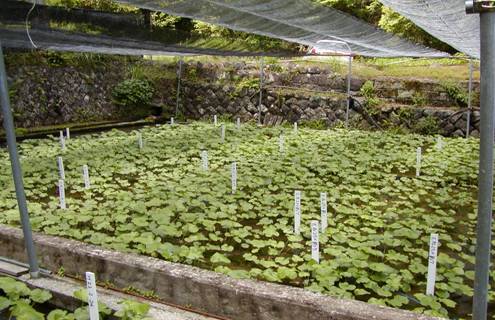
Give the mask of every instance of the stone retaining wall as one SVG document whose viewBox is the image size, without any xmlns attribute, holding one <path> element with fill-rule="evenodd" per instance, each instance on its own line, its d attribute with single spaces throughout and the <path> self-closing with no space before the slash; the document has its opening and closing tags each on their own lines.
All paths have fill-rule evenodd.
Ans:
<svg viewBox="0 0 495 320">
<path fill-rule="evenodd" d="M 341 125 L 345 122 L 346 102 L 346 95 L 341 93 L 315 93 L 305 90 L 291 90 L 270 88 L 263 91 L 261 110 L 262 123 L 270 125 L 284 123 L 321 121 L 327 126 Z M 210 118 L 214 114 L 227 116 L 233 119 L 239 117 L 243 121 L 258 120 L 259 89 L 244 89 L 238 92 L 234 86 L 202 83 L 185 83 L 182 104 L 185 116 L 192 119 Z M 439 133 L 448 136 L 465 136 L 467 128 L 467 112 L 463 112 L 461 108 L 427 107 L 417 107 L 405 105 L 388 104 L 388 105 L 369 111 L 370 115 L 383 129 L 402 128 L 418 133 L 429 134 Z M 363 114 L 351 109 L 349 118 L 352 126 L 362 128 L 374 128 L 373 123 Z M 479 136 L 479 111 L 473 111 L 471 115 L 470 134 L 475 137 Z M 363 103 L 363 99 L 357 99 Z"/>
<path fill-rule="evenodd" d="M 67 123 L 80 123 L 110 121 L 130 121 L 142 119 L 150 114 L 150 107 L 133 109 L 120 107 L 113 102 L 112 91 L 117 84 L 126 78 L 127 65 L 119 60 L 114 62 L 108 62 L 103 65 L 85 66 L 74 66 L 18 65 L 7 64 L 7 71 L 10 96 L 14 119 L 17 127 L 28 128 L 57 125 Z M 4 120 L 0 113 L 0 121 Z"/>
<path fill-rule="evenodd" d="M 147 108 L 125 109 L 112 103 L 112 90 L 115 85 L 129 77 L 132 63 L 118 61 L 91 68 L 46 66 L 34 65 L 8 66 L 9 81 L 15 120 L 18 127 L 30 127 L 104 120 L 131 120 L 148 116 L 150 112 Z M 354 110 L 350 111 L 351 126 L 362 128 L 374 127 L 374 121 L 384 128 L 404 128 L 420 133 L 439 133 L 449 136 L 465 136 L 467 113 L 459 113 L 460 108 L 445 84 L 435 81 L 389 78 L 373 79 L 375 95 L 379 100 L 379 106 L 368 111 L 369 115 Z M 346 78 L 328 68 L 309 67 L 288 63 L 283 65 L 267 65 L 265 71 L 265 82 L 261 107 L 262 122 L 269 125 L 287 122 L 305 122 L 318 121 L 328 126 L 339 125 L 345 120 L 346 100 Z M 185 65 L 182 81 L 180 110 L 187 119 L 211 118 L 214 114 L 240 118 L 244 121 L 258 120 L 259 90 L 258 83 L 259 69 L 255 64 L 235 63 L 213 64 L 191 63 Z M 159 64 L 147 61 L 144 65 L 154 67 L 159 72 L 173 75 L 167 79 L 155 81 L 154 105 L 163 107 L 165 118 L 175 114 L 176 95 L 175 64 Z M 363 103 L 359 91 L 366 79 L 353 78 L 351 84 L 354 97 Z M 478 135 L 479 112 L 474 112 L 471 130 L 473 137 Z M 467 83 L 459 83 L 458 87 L 466 89 Z M 475 92 L 480 86 L 475 83 Z"/>
</svg>

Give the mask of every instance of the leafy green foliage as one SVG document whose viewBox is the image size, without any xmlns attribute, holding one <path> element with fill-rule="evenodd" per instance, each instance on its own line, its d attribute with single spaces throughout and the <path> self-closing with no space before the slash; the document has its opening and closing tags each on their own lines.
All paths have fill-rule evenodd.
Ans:
<svg viewBox="0 0 495 320">
<path fill-rule="evenodd" d="M 116 103 L 120 105 L 128 107 L 135 106 L 149 105 L 153 96 L 154 90 L 152 85 L 148 81 L 139 79 L 128 79 L 116 85 L 116 86 L 113 90 L 112 94 Z"/>
<path fill-rule="evenodd" d="M 415 92 L 412 98 L 413 105 L 419 107 L 420 107 L 424 106 L 428 104 L 428 100 L 426 96 L 423 93 L 419 92 Z"/>
<path fill-rule="evenodd" d="M 421 134 L 425 134 L 429 135 L 436 134 L 440 133 L 441 129 L 436 118 L 432 116 L 428 116 L 418 120 L 413 127 L 412 130 L 417 133 Z"/>
<path fill-rule="evenodd" d="M 50 293 L 46 291 L 38 289 L 31 290 L 23 283 L 12 278 L 6 277 L 0 277 L 0 314 L 6 314 L 9 318 L 14 317 L 20 320 L 44 320 L 44 315 L 36 310 L 33 306 L 35 304 L 41 304 L 51 299 L 52 297 Z"/>
<path fill-rule="evenodd" d="M 360 89 L 360 92 L 364 99 L 364 106 L 368 112 L 368 113 L 372 115 L 376 113 L 375 109 L 378 105 L 379 107 L 380 102 L 379 98 L 377 98 L 374 86 L 374 82 L 370 80 L 367 80 Z"/>
<path fill-rule="evenodd" d="M 381 17 L 382 13 L 382 7 L 381 3 L 377 0 L 351 0 L 353 1 L 345 0 L 313 0 L 314 2 L 329 6 L 348 13 L 373 24 L 378 23 Z"/>
<path fill-rule="evenodd" d="M 243 78 L 235 84 L 235 90 L 231 93 L 231 98 L 239 96 L 242 92 L 243 90 L 250 89 L 258 89 L 259 87 L 259 80 L 254 78 Z"/>
<path fill-rule="evenodd" d="M 378 25 L 381 28 L 385 30 L 396 34 L 407 39 L 444 51 L 454 53 L 455 49 L 435 38 L 425 31 L 417 26 L 410 20 L 402 16 L 388 7 L 383 6 L 382 13 Z"/>
<path fill-rule="evenodd" d="M 327 121 L 326 123 L 325 119 L 321 119 L 317 120 L 311 120 L 301 121 L 300 126 L 301 127 L 309 128 L 313 129 L 322 130 L 328 128 Z"/>
<path fill-rule="evenodd" d="M 23 141 L 20 145 L 26 189 L 33 228 L 40 232 L 74 239 L 124 252 L 132 252 L 209 269 L 237 278 L 252 278 L 295 286 L 331 295 L 446 316 L 467 317 L 461 310 L 470 310 L 469 302 L 472 295 L 475 237 L 478 140 L 445 138 L 443 150 L 436 149 L 436 137 L 341 130 L 316 130 L 300 127 L 296 135 L 291 128 L 280 127 L 262 128 L 246 124 L 238 131 L 233 123 L 226 123 L 226 140 L 221 144 L 219 130 L 210 123 L 193 123 L 189 125 L 140 128 L 146 146 L 141 150 L 137 147 L 136 132 L 113 131 L 77 137 L 70 140 L 65 151 L 67 210 L 60 210 L 54 186 L 58 179 L 55 157 L 61 153 L 56 138 Z M 0 223 L 19 226 L 8 154 L 0 151 L 0 214 Z M 321 264 L 311 261 L 309 221 L 320 219 L 319 192 L 328 192 L 328 229 L 320 235 Z M 440 234 L 436 295 L 429 298 L 415 295 L 425 292 L 429 236 L 433 231 Z M 293 193 L 302 189 L 302 212 L 301 235 L 293 235 Z M 238 190 L 232 195 L 230 181 L 230 166 L 233 160 L 238 162 Z M 92 189 L 85 191 L 80 168 L 85 164 L 90 167 Z M 420 145 L 423 149 L 422 176 L 415 178 L 416 149 Z M 208 150 L 210 164 L 208 172 L 201 169 L 200 150 Z M 280 133 L 285 136 L 285 152 L 281 156 L 278 144 Z"/>
<path fill-rule="evenodd" d="M 149 311 L 150 305 L 142 303 L 135 301 L 129 300 L 125 300 L 119 303 L 122 308 L 114 314 L 114 316 L 123 320 L 140 320 L 151 319 L 146 317 Z"/>
<path fill-rule="evenodd" d="M 0 316 L 7 316 L 7 318 L 15 318 L 21 320 L 45 320 L 45 315 L 37 310 L 35 306 L 45 303 L 53 297 L 49 291 L 38 289 L 29 289 L 24 283 L 9 277 L 0 277 Z M 150 305 L 131 300 L 124 300 L 119 303 L 121 308 L 112 316 L 126 320 L 150 320 L 145 316 L 149 313 Z M 65 310 L 55 309 L 49 312 L 46 316 L 46 320 L 87 320 L 89 317 L 88 307 L 85 305 L 71 313 Z M 80 289 L 74 292 L 74 296 L 84 304 L 88 301 L 87 289 Z M 100 316 L 104 317 L 112 314 L 112 310 L 99 301 L 98 305 Z"/>
<path fill-rule="evenodd" d="M 75 320 L 75 316 L 67 311 L 58 309 L 54 310 L 52 310 L 47 316 L 47 320 Z"/>
<path fill-rule="evenodd" d="M 218 253 L 213 254 L 211 258 L 210 259 L 211 263 L 216 264 L 229 264 L 231 263 L 230 259 L 229 259 L 224 255 L 217 252 Z"/>
<path fill-rule="evenodd" d="M 386 31 L 393 33 L 419 43 L 449 52 L 455 52 L 452 48 L 438 40 L 417 26 L 411 21 L 397 13 L 390 8 L 382 5 L 379 0 L 312 0 L 315 2 L 335 8 L 345 12 L 378 26 Z"/>
<path fill-rule="evenodd" d="M 462 88 L 456 83 L 447 81 L 442 83 L 443 88 L 446 90 L 447 94 L 458 106 L 463 107 L 467 106 L 468 102 L 469 96 L 468 92 L 463 88 Z"/>
<path fill-rule="evenodd" d="M 133 12 L 137 12 L 138 9 L 128 6 L 118 4 L 116 1 L 112 0 L 46 0 L 45 4 L 49 5 L 64 6 L 70 8 L 85 8 L 103 11 L 118 12 L 122 12 L 126 13 Z"/>
<path fill-rule="evenodd" d="M 88 292 L 86 289 L 82 288 L 73 292 L 73 296 L 81 301 L 86 304 L 88 303 Z M 98 302 L 98 310 L 101 315 L 104 316 L 110 315 L 113 311 L 107 306 L 104 303 Z M 83 309 L 76 313 L 87 313 L 89 314 L 88 306 L 84 306 L 78 309 Z"/>
</svg>

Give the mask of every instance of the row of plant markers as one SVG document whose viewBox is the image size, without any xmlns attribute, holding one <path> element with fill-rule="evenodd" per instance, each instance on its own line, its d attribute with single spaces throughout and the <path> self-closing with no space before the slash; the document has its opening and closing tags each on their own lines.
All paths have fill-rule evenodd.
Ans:
<svg viewBox="0 0 495 320">
<path fill-rule="evenodd" d="M 476 216 L 477 141 L 473 139 L 440 138 L 425 136 L 338 129 L 326 130 L 280 126 L 260 127 L 252 123 L 241 124 L 217 121 L 217 123 L 195 122 L 185 125 L 146 126 L 138 130 L 114 130 L 73 137 L 64 130 L 65 153 L 50 139 L 24 140 L 19 147 L 32 226 L 34 230 L 50 235 L 70 238 L 114 250 L 144 255 L 215 271 L 237 278 L 247 278 L 284 284 L 343 298 L 353 298 L 375 304 L 397 307 L 431 315 L 468 318 L 473 290 Z M 0 223 L 19 227 L 14 188 L 8 170 L 8 154 L 0 151 Z M 300 234 L 295 233 L 295 191 L 300 191 Z M 436 272 L 431 272 L 435 246 L 431 246 L 432 234 L 439 235 Z M 61 209 L 58 188 L 59 180 L 63 180 L 66 210 Z M 328 217 L 322 220 L 322 193 L 326 193 Z M 432 284 L 435 295 L 424 294 Z M 495 295 L 490 291 L 490 303 L 495 303 Z M 434 273 L 437 281 L 427 280 Z"/>
<path fill-rule="evenodd" d="M 320 197 L 321 223 L 315 219 L 310 222 L 311 238 L 311 257 L 316 263 L 320 263 L 319 235 L 320 229 L 323 234 L 328 226 L 327 197 L 327 193 L 321 192 Z M 438 234 L 434 233 L 430 237 L 430 245 L 428 259 L 428 267 L 426 293 L 428 295 L 434 295 L 436 276 L 437 255 L 439 240 Z M 60 207 L 62 209 L 67 209 L 65 191 L 65 172 L 63 159 L 60 155 L 57 159 L 57 164 L 60 178 L 58 184 Z M 301 223 L 301 201 L 302 195 L 301 191 L 297 190 L 294 193 L 294 234 L 299 235 Z M 233 195 L 237 190 L 237 162 L 231 163 L 231 187 Z M 60 130 L 59 137 L 61 149 L 65 151 L 67 142 L 70 138 L 70 129 L 66 128 L 64 137 L 64 132 Z M 90 189 L 91 185 L 88 165 L 82 166 L 82 175 L 85 189 Z M 202 169 L 207 171 L 209 168 L 208 150 L 201 150 L 200 154 Z M 422 156 L 422 148 L 418 147 L 416 151 L 416 177 L 420 176 Z M 285 139 L 283 133 L 279 137 L 279 152 L 284 154 L 285 148 Z M 138 131 L 137 136 L 137 145 L 139 149 L 143 149 L 144 143 L 142 134 Z M 225 124 L 220 124 L 220 138 L 222 144 L 225 140 Z M 441 137 L 437 137 L 436 149 L 441 150 L 443 147 L 443 142 Z M 214 127 L 219 126 L 216 114 L 213 119 Z M 240 118 L 236 119 L 236 128 L 240 129 L 241 125 Z M 297 134 L 298 126 L 296 121 L 293 131 Z M 170 125 L 175 125 L 174 118 L 171 118 Z"/>
</svg>

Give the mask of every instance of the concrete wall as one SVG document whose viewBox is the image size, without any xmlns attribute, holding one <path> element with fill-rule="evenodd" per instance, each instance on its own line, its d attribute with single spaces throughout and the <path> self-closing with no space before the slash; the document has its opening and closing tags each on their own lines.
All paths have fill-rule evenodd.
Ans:
<svg viewBox="0 0 495 320">
<path fill-rule="evenodd" d="M 107 281 L 120 288 L 131 286 L 143 290 L 152 290 L 164 301 L 179 305 L 188 306 L 220 316 L 242 320 L 267 319 L 320 319 L 343 320 L 389 320 L 436 319 L 414 313 L 401 310 L 367 304 L 359 301 L 338 299 L 297 288 L 251 280 L 238 280 L 219 274 L 194 267 L 171 263 L 154 258 L 131 254 L 125 254 L 78 242 L 45 235 L 35 234 L 35 241 L 41 266 L 55 272 L 63 266 L 66 274 L 82 276 L 86 271 L 93 271 L 101 282 Z M 26 261 L 21 230 L 0 225 L 0 256 Z"/>
</svg>

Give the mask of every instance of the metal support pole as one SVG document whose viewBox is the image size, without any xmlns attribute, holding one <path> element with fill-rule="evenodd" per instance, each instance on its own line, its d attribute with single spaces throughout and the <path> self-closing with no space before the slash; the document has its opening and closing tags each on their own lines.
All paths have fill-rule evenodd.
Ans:
<svg viewBox="0 0 495 320">
<path fill-rule="evenodd" d="M 261 57 L 260 66 L 260 83 L 259 87 L 260 93 L 259 97 L 258 116 L 258 124 L 261 125 L 262 123 L 261 119 L 262 107 L 263 90 L 264 76 L 264 57 Z"/>
<path fill-rule="evenodd" d="M 25 245 L 27 252 L 31 278 L 35 278 L 39 277 L 39 269 L 36 254 L 29 217 L 25 192 L 23 183 L 22 172 L 18 154 L 17 147 L 14 124 L 9 98 L 8 92 L 6 71 L 4 61 L 3 51 L 0 42 L 0 96 L 1 108 L 4 120 L 3 122 L 11 164 L 13 177 L 16 193 L 17 201 L 19 209 Z"/>
<path fill-rule="evenodd" d="M 468 106 L 467 117 L 466 134 L 466 138 L 469 138 L 470 132 L 471 119 L 472 103 L 472 96 L 473 76 L 473 66 L 472 59 L 469 59 L 469 74 L 468 95 Z"/>
<path fill-rule="evenodd" d="M 480 155 L 478 185 L 478 206 L 476 252 L 473 309 L 473 319 L 478 320 L 483 320 L 487 319 L 487 308 L 490 262 L 493 184 L 493 161 L 495 105 L 495 11 L 488 10 L 480 12 L 480 28 L 481 52 L 480 56 L 481 86 L 480 107 L 481 111 L 480 120 Z"/>
<path fill-rule="evenodd" d="M 178 116 L 179 107 L 180 101 L 181 80 L 182 69 L 183 59 L 181 58 L 180 57 L 179 62 L 177 77 L 178 78 L 177 85 L 176 104 L 175 114 L 175 118 L 179 117 Z"/>
<path fill-rule="evenodd" d="M 351 87 L 352 67 L 352 55 L 350 52 L 349 56 L 348 67 L 347 87 L 347 97 L 345 125 L 347 129 L 349 125 L 349 115 L 350 107 L 351 91 Z"/>
<path fill-rule="evenodd" d="M 317 40 L 317 45 L 324 46 L 327 44 L 335 45 L 336 44 L 341 45 L 346 47 L 348 51 L 348 65 L 347 88 L 347 98 L 345 118 L 345 127 L 348 128 L 349 124 L 349 115 L 351 100 L 351 87 L 352 69 L 352 65 L 353 53 L 352 49 L 347 42 L 338 40 L 319 40 L 318 42 Z"/>
</svg>

